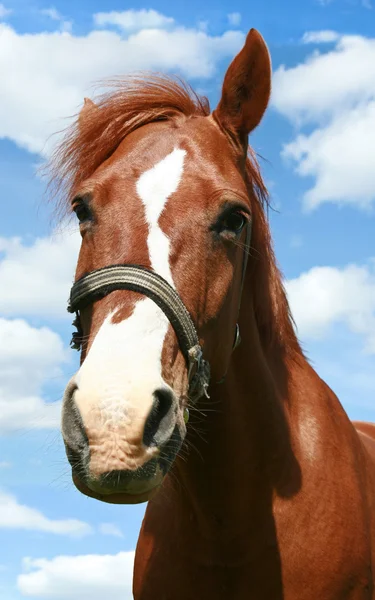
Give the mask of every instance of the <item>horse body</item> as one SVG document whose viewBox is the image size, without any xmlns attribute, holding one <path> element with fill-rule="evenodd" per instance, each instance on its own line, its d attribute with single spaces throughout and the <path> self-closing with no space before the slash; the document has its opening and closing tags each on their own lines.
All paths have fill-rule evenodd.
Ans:
<svg viewBox="0 0 375 600">
<path fill-rule="evenodd" d="M 67 386 L 63 406 L 62 431 L 75 485 L 84 494 L 104 502 L 133 503 L 149 501 L 136 550 L 134 577 L 134 600 L 375 600 L 375 425 L 351 422 L 334 394 L 310 366 L 299 345 L 273 251 L 265 209 L 266 190 L 252 152 L 248 157 L 248 134 L 260 123 L 270 97 L 271 66 L 268 51 L 260 35 L 251 29 L 244 47 L 227 70 L 218 107 L 210 114 L 208 103 L 174 82 L 158 78 L 125 87 L 96 104 L 86 101 L 77 123 L 56 154 L 56 182 L 67 182 L 67 194 L 80 222 L 82 244 L 69 309 L 77 312 L 75 344 L 82 347 L 81 366 Z M 242 338 L 241 344 L 233 343 L 238 324 Z M 211 372 L 210 398 L 204 397 Z"/>
<path fill-rule="evenodd" d="M 244 600 L 341 600 L 374 599 L 375 547 L 374 499 L 375 495 L 375 435 L 371 440 L 371 457 L 335 395 L 301 356 L 291 358 L 278 379 L 270 389 L 269 377 L 261 380 L 266 367 L 249 359 L 248 347 L 245 339 L 233 358 L 233 366 L 226 383 L 212 394 L 212 405 L 221 408 L 210 414 L 203 441 L 196 435 L 187 461 L 180 459 L 158 495 L 149 502 L 138 542 L 135 565 L 134 600 L 175 599 L 188 600 L 194 598 Z M 374 425 L 357 424 L 358 429 L 374 434 Z M 244 391 L 242 398 L 232 392 L 239 388 Z"/>
</svg>

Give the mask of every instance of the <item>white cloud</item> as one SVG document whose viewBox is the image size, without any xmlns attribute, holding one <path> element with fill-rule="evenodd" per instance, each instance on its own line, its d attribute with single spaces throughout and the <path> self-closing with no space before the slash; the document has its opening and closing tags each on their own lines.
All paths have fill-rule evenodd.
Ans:
<svg viewBox="0 0 375 600">
<path fill-rule="evenodd" d="M 239 26 L 241 22 L 242 18 L 240 13 L 238 12 L 234 12 L 229 14 L 228 15 L 228 21 L 231 26 Z"/>
<path fill-rule="evenodd" d="M 315 31 L 307 32 L 303 35 L 302 42 L 305 44 L 309 44 L 314 43 L 318 44 L 323 43 L 328 43 L 337 41 L 340 37 L 338 33 L 334 31 L 330 30 L 323 30 L 319 31 Z"/>
<path fill-rule="evenodd" d="M 38 510 L 25 505 L 18 502 L 16 497 L 3 491 L 0 491 L 0 529 L 19 529 L 23 530 L 43 532 L 74 537 L 81 537 L 89 534 L 93 531 L 90 525 L 81 521 L 74 519 L 62 519 L 56 520 L 48 518 Z"/>
<path fill-rule="evenodd" d="M 103 523 L 99 525 L 99 532 L 103 534 L 104 535 L 108 535 L 116 537 L 123 538 L 124 536 L 121 530 L 115 525 L 111 523 Z"/>
<path fill-rule="evenodd" d="M 59 21 L 63 19 L 62 15 L 59 12 L 55 7 L 51 7 L 46 9 L 42 9 L 40 12 L 41 14 L 48 17 L 52 20 Z"/>
<path fill-rule="evenodd" d="M 67 303 L 71 286 L 74 278 L 74 274 L 80 243 L 80 237 L 77 229 L 65 228 L 60 232 L 55 232 L 51 238 L 37 238 L 32 245 L 27 245 L 18 238 L 0 238 L 0 314 L 7 316 L 20 315 L 39 315 L 49 317 L 66 317 L 71 318 L 66 311 Z"/>
<path fill-rule="evenodd" d="M 344 324 L 351 331 L 362 336 L 365 342 L 365 349 L 370 353 L 375 353 L 375 261 L 370 261 L 368 266 L 349 265 L 342 269 L 331 267 L 315 267 L 296 278 L 286 282 L 286 287 L 293 315 L 297 325 L 299 337 L 320 339 L 329 333 L 330 327 L 336 323 Z"/>
<path fill-rule="evenodd" d="M 12 463 L 8 461 L 0 461 L 0 469 L 8 469 L 12 467 Z"/>
<path fill-rule="evenodd" d="M 292 142 L 285 145 L 283 151 L 284 157 L 291 159 L 298 175 L 313 177 L 316 184 L 304 195 L 304 204 L 307 209 L 313 209 L 325 202 L 348 204 L 364 209 L 371 207 L 375 199 L 375 180 L 373 176 L 375 165 L 375 39 L 369 39 L 359 36 L 341 36 L 332 51 L 321 53 L 316 51 L 303 63 L 288 69 L 283 65 L 274 73 L 273 92 L 273 106 L 297 127 L 310 126 L 309 134 L 299 134 Z M 314 36 L 319 37 L 319 32 L 315 32 Z"/>
<path fill-rule="evenodd" d="M 102 600 L 104 596 L 113 600 L 133 600 L 132 587 L 134 552 L 121 552 L 115 555 L 94 555 L 58 556 L 50 560 L 43 558 L 36 559 L 25 558 L 23 562 L 24 573 L 18 576 L 17 584 L 19 591 L 24 595 L 30 597 L 36 597 L 40 600 L 44 599 L 51 600 Z"/>
<path fill-rule="evenodd" d="M 0 318 L 0 338 L 3 342 L 0 346 L 0 432 L 17 431 L 24 428 L 48 428 L 55 427 L 59 424 L 61 407 L 59 402 L 47 403 L 40 396 L 43 385 L 49 380 L 61 376 L 60 366 L 67 359 L 61 338 L 57 334 L 46 327 L 38 328 L 33 327 L 23 320 L 19 319 L 11 320 Z"/>
<path fill-rule="evenodd" d="M 369 39 L 358 36 L 342 36 L 333 50 L 323 53 L 315 51 L 307 58 L 305 62 L 289 69 L 282 65 L 274 72 L 273 85 L 273 104 L 276 109 L 293 122 L 299 124 L 319 122 L 325 123 L 330 118 L 345 110 L 367 102 L 375 96 L 375 39 Z"/>
<path fill-rule="evenodd" d="M 94 23 L 99 26 L 115 25 L 125 31 L 138 31 L 144 29 L 156 29 L 165 28 L 174 24 L 175 20 L 171 17 L 167 17 L 152 9 L 143 9 L 139 10 L 129 10 L 120 12 L 116 11 L 106 12 L 100 12 L 93 15 Z"/>
<path fill-rule="evenodd" d="M 205 20 L 199 20 L 197 24 L 198 29 L 206 32 L 207 30 L 208 32 L 209 22 L 210 21 Z"/>
<path fill-rule="evenodd" d="M 54 7 L 44 9 L 40 10 L 40 14 L 47 17 L 53 21 L 56 21 L 60 23 L 60 31 L 71 32 L 73 24 L 73 22 L 69 20 L 66 20 L 64 16 Z"/>
<path fill-rule="evenodd" d="M 307 210 L 311 210 L 323 203 L 331 201 L 340 204 L 351 204 L 364 209 L 370 208 L 375 198 L 375 100 L 362 106 L 344 111 L 332 120 L 329 125 L 316 129 L 311 135 L 300 135 L 292 142 L 284 146 L 282 155 L 296 163 L 296 171 L 299 175 L 316 177 L 316 184 L 304 195 L 304 205 Z"/>
<path fill-rule="evenodd" d="M 58 427 L 60 422 L 61 405 L 59 402 L 47 403 L 38 396 L 9 397 L 2 398 L 4 392 L 0 387 L 0 408 L 1 412 L 0 421 L 0 433 L 18 432 L 23 429 L 50 429 Z"/>
<path fill-rule="evenodd" d="M 144 29 L 126 34 L 104 29 L 92 31 L 82 36 L 60 31 L 36 33 L 20 33 L 3 22 L 0 26 L 0 71 L 2 75 L 2 83 L 0 91 L 0 138 L 8 138 L 31 152 L 48 154 L 50 147 L 57 138 L 45 142 L 51 134 L 64 128 L 70 122 L 65 118 L 77 113 L 85 95 L 90 95 L 89 87 L 101 78 L 117 76 L 136 71 L 147 70 L 180 72 L 189 78 L 210 78 L 215 74 L 218 63 L 224 58 L 233 56 L 240 48 L 245 37 L 241 31 L 227 31 L 219 36 L 211 36 L 198 28 L 190 28 L 168 25 L 167 29 L 160 28 Z M 12 51 L 12 62 L 8 59 L 10 47 Z"/>
<path fill-rule="evenodd" d="M 0 3 L 0 19 L 1 19 L 11 14 L 12 12 L 12 10 L 11 9 L 7 9 L 4 5 Z"/>
</svg>

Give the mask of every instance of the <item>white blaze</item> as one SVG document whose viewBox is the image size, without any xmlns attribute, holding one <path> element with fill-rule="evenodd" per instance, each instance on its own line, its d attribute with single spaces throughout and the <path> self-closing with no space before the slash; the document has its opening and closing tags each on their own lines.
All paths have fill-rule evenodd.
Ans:
<svg viewBox="0 0 375 600">
<path fill-rule="evenodd" d="M 186 152 L 180 149 L 176 149 L 153 168 L 142 175 L 137 183 L 137 191 L 143 203 L 145 210 L 147 222 L 149 226 L 148 245 L 151 265 L 156 272 L 162 276 L 173 286 L 174 285 L 169 263 L 169 239 L 160 228 L 158 224 L 159 219 L 168 199 L 177 189 L 182 176 L 184 159 Z"/>
<path fill-rule="evenodd" d="M 151 408 L 153 401 L 153 393 L 158 387 L 167 387 L 161 375 L 162 369 L 161 361 L 163 346 L 169 323 L 165 315 L 152 300 L 146 297 L 138 301 L 131 316 L 119 323 L 112 323 L 113 313 L 108 315 L 97 334 L 88 354 L 76 376 L 77 389 L 75 399 L 85 422 L 90 415 L 95 417 L 96 424 L 99 414 L 103 424 L 114 425 L 125 425 L 129 422 L 136 428 L 136 421 L 139 420 L 139 430 L 143 428 L 145 419 Z M 182 176 L 184 160 L 186 152 L 180 149 L 176 149 L 152 168 L 141 175 L 136 186 L 137 192 L 144 206 L 146 219 L 149 229 L 147 240 L 151 267 L 173 286 L 173 281 L 169 263 L 169 239 L 159 227 L 159 219 L 169 198 L 177 189 Z"/>
</svg>

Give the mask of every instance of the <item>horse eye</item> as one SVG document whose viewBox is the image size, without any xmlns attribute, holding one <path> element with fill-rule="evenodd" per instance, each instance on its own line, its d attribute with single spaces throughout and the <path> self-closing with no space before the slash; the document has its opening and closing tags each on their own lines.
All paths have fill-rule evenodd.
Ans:
<svg viewBox="0 0 375 600">
<path fill-rule="evenodd" d="M 221 232 L 229 232 L 234 234 L 239 235 L 246 224 L 247 223 L 247 219 L 243 213 L 237 210 L 238 211 L 233 211 L 226 215 L 221 221 L 220 226 Z"/>
<path fill-rule="evenodd" d="M 86 200 L 82 198 L 79 198 L 74 201 L 73 206 L 73 210 L 75 213 L 80 223 L 83 223 L 87 221 L 92 219 L 92 215 L 89 207 Z"/>
</svg>

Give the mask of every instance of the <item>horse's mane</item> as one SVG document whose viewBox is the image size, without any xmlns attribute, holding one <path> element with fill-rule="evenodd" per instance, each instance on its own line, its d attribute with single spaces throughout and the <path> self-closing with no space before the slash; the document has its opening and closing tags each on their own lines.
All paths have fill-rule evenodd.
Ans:
<svg viewBox="0 0 375 600">
<path fill-rule="evenodd" d="M 207 98 L 199 95 L 186 83 L 180 79 L 162 75 L 146 75 L 142 74 L 109 82 L 110 90 L 99 98 L 91 110 L 87 110 L 83 119 L 78 118 L 66 131 L 64 137 L 55 150 L 47 167 L 49 178 L 48 192 L 55 199 L 58 212 L 66 214 L 69 209 L 71 198 L 82 182 L 89 178 L 102 163 L 111 156 L 124 138 L 139 127 L 157 121 L 210 115 L 210 106 Z M 254 211 L 253 254 L 256 274 L 252 282 L 254 293 L 254 306 L 261 336 L 267 346 L 277 339 L 284 347 L 298 344 L 293 329 L 289 308 L 280 273 L 276 264 L 266 211 L 269 205 L 267 189 L 263 181 L 254 151 L 249 147 L 246 169 L 246 177 Z"/>
</svg>

